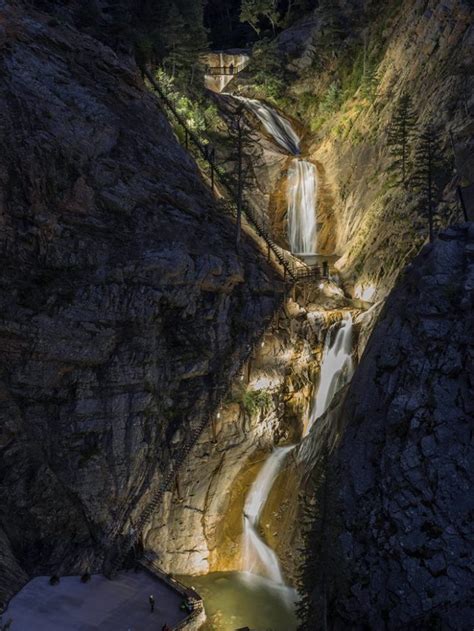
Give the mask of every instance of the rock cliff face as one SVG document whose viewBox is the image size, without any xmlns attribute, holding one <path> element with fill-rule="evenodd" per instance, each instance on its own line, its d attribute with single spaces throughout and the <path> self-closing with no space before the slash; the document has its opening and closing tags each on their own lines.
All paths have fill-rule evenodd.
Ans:
<svg viewBox="0 0 474 631">
<path fill-rule="evenodd" d="M 426 247 L 410 266 L 389 298 L 341 407 L 333 410 L 300 448 L 299 459 L 304 462 L 317 489 L 317 517 L 307 541 L 313 553 L 307 563 L 306 580 L 314 585 L 309 601 L 314 612 L 327 606 L 328 629 L 469 629 L 472 625 L 472 590 L 474 586 L 469 554 L 472 543 L 473 479 L 472 425 L 474 414 L 474 317 L 474 225 L 467 224 L 446 230 L 434 245 Z M 319 623 L 308 628 L 326 628 L 319 617 Z"/>
<path fill-rule="evenodd" d="M 225 387 L 246 349 L 272 316 L 280 281 L 246 236 L 238 254 L 235 249 L 233 224 L 217 210 L 192 161 L 179 147 L 154 98 L 145 90 L 138 73 L 105 45 L 44 14 L 21 10 L 21 4 L 0 1 L 0 135 L 2 150 L 0 156 L 0 338 L 0 601 L 8 597 L 32 572 L 69 572 L 98 567 L 101 554 L 113 533 L 119 532 L 137 517 L 167 466 L 179 451 L 182 437 L 212 406 L 216 393 Z"/>
<path fill-rule="evenodd" d="M 236 380 L 215 421 L 204 433 L 179 476 L 177 488 L 167 495 L 162 507 L 154 516 L 145 539 L 147 547 L 158 555 L 159 562 L 166 571 L 181 574 L 204 574 L 208 572 L 239 570 L 243 569 L 242 531 L 244 502 L 257 473 L 275 444 L 296 444 L 303 433 L 303 422 L 307 419 L 316 376 L 319 370 L 324 339 L 329 326 L 341 318 L 341 309 L 347 308 L 349 300 L 324 297 L 318 291 L 311 302 L 304 301 L 302 295 L 297 296 L 299 302 L 288 299 L 269 327 Z M 277 482 L 261 526 L 264 537 L 278 553 L 287 579 L 294 584 L 300 552 L 293 546 L 298 507 L 291 502 L 282 485 Z M 297 498 L 298 487 L 291 489 Z"/>
<path fill-rule="evenodd" d="M 439 186 L 444 189 L 437 202 L 436 226 L 440 228 L 463 219 L 456 195 L 456 185 L 474 183 L 472 114 L 474 88 L 473 65 L 474 35 L 472 4 L 466 0 L 390 0 L 382 4 L 368 0 L 350 1 L 341 0 L 334 4 L 333 13 L 339 14 L 343 36 L 334 46 L 329 45 L 335 36 L 325 27 L 317 10 L 280 35 L 278 41 L 290 73 L 284 93 L 276 98 L 277 104 L 288 114 L 298 118 L 307 130 L 303 140 L 303 151 L 318 167 L 324 191 L 324 205 L 331 213 L 332 244 L 340 259 L 337 265 L 344 277 L 347 289 L 356 297 L 374 301 L 387 295 L 401 270 L 417 253 L 427 238 L 427 217 L 412 186 L 396 186 L 396 177 L 390 167 L 393 161 L 387 144 L 388 130 L 398 99 L 403 92 L 412 97 L 416 127 L 410 153 L 411 162 L 418 141 L 416 135 L 428 122 L 434 126 L 441 149 L 443 163 Z M 272 99 L 273 95 L 252 71 L 251 63 L 234 85 L 242 94 Z"/>
</svg>

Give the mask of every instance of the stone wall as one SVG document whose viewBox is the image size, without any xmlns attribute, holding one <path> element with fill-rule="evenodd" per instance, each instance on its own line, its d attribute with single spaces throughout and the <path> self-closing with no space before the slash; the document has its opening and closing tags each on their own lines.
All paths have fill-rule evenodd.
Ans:
<svg viewBox="0 0 474 631">
<path fill-rule="evenodd" d="M 474 393 L 473 388 L 474 225 L 467 224 L 446 230 L 413 261 L 389 297 L 343 403 L 329 414 L 321 425 L 302 445 L 299 456 L 309 475 L 308 489 L 316 488 L 316 519 L 308 536 L 306 583 L 310 590 L 310 612 L 327 607 L 327 628 L 322 617 L 309 614 L 306 629 L 326 629 L 468 629 L 472 623 L 472 590 L 474 585 L 470 563 L 473 500 L 472 493 L 474 456 L 471 441 Z M 314 503 L 312 491 L 306 495 Z"/>
<path fill-rule="evenodd" d="M 272 316 L 282 288 L 277 274 L 245 235 L 239 252 L 235 247 L 235 225 L 217 209 L 191 158 L 180 148 L 154 97 L 144 87 L 137 69 L 106 46 L 57 19 L 2 0 L 0 32 L 0 136 L 2 144 L 0 159 L 0 339 L 0 556 L 0 600 L 6 598 L 24 582 L 26 574 L 98 571 L 102 554 L 116 533 L 127 532 L 160 482 L 161 474 L 178 452 L 188 428 L 209 413 L 215 394 L 226 387 L 232 372 Z"/>
</svg>

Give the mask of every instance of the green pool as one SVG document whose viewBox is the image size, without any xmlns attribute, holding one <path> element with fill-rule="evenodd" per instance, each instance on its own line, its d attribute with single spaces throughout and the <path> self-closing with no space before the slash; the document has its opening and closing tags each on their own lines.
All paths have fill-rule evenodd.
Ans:
<svg viewBox="0 0 474 631">
<path fill-rule="evenodd" d="M 297 597 L 296 591 L 291 588 L 276 584 L 265 578 L 244 572 L 212 573 L 204 576 L 189 577 L 180 577 L 180 580 L 189 586 L 193 586 L 202 597 L 204 601 L 208 622 L 204 629 L 208 631 L 234 631 L 240 627 L 248 626 L 253 631 L 295 631 L 298 625 L 295 610 L 295 604 Z"/>
</svg>

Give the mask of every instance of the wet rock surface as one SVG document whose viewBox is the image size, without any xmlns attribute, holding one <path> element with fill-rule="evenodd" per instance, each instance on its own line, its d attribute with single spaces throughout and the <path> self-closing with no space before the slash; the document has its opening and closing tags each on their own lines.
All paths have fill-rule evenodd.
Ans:
<svg viewBox="0 0 474 631">
<path fill-rule="evenodd" d="M 441 233 L 439 240 L 424 249 L 409 267 L 387 301 L 340 410 L 335 412 L 326 429 L 316 427 L 300 455 L 310 465 L 317 488 L 318 519 L 312 533 L 312 545 L 317 569 L 314 575 L 311 601 L 317 609 L 325 595 L 328 608 L 328 629 L 414 629 L 470 629 L 473 619 L 471 595 L 474 585 L 470 555 L 472 544 L 473 478 L 472 422 L 474 417 L 473 318 L 474 295 L 473 224 L 465 224 Z M 322 462 L 327 475 L 320 475 Z"/>
<path fill-rule="evenodd" d="M 250 488 L 274 446 L 296 444 L 301 437 L 308 414 L 320 365 L 325 336 L 328 330 L 350 306 L 351 302 L 336 294 L 314 290 L 307 300 L 307 290 L 301 288 L 285 301 L 257 345 L 249 361 L 243 366 L 217 415 L 190 454 L 179 476 L 179 484 L 166 498 L 162 508 L 154 515 L 145 538 L 146 548 L 155 553 L 164 570 L 179 574 L 202 574 L 243 569 L 243 521 L 244 504 Z M 286 580 L 294 586 L 300 560 L 300 507 L 297 503 L 300 479 L 289 465 L 274 484 L 260 522 L 260 530 L 264 539 L 278 554 Z"/>
<path fill-rule="evenodd" d="M 137 70 L 100 42 L 38 12 L 23 13 L 20 4 L 1 2 L 2 30 L 0 41 L 0 135 L 2 146 L 0 158 L 0 363 L 0 579 L 1 601 L 18 588 L 28 574 L 72 572 L 99 568 L 101 556 L 113 537 L 137 518 L 170 462 L 179 453 L 184 434 L 207 414 L 252 341 L 272 316 L 280 286 L 275 272 L 246 237 L 239 253 L 234 248 L 234 226 L 215 206 L 192 161 L 178 145 L 153 96 L 145 90 Z"/>
</svg>

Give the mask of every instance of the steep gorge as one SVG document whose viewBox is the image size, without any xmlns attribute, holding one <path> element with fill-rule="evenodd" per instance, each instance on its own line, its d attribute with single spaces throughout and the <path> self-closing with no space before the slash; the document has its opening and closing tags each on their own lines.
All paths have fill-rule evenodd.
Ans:
<svg viewBox="0 0 474 631">
<path fill-rule="evenodd" d="M 263 510 L 258 531 L 279 557 L 285 579 L 294 586 L 303 567 L 306 602 L 320 617 L 304 628 L 395 628 L 417 621 L 460 629 L 469 616 L 465 605 L 470 576 L 466 567 L 467 505 L 455 490 L 458 479 L 468 489 L 467 430 L 472 371 L 467 349 L 472 322 L 472 229 L 453 228 L 416 260 L 387 303 L 364 355 L 363 351 L 382 304 L 363 314 L 361 308 L 386 296 L 404 265 L 425 241 L 424 224 L 409 222 L 414 208 L 409 194 L 396 188 L 386 171 L 385 131 L 395 98 L 407 84 L 422 93 L 420 76 L 428 66 L 433 93 L 418 103 L 420 122 L 436 117 L 437 124 L 456 123 L 458 165 L 444 189 L 450 203 L 458 181 L 471 181 L 472 159 L 459 160 L 472 142 L 472 129 L 460 107 L 464 88 L 454 75 L 469 57 L 472 28 L 464 3 L 454 0 L 442 11 L 432 3 L 404 2 L 383 34 L 380 91 L 371 103 L 358 92 L 322 122 L 312 110 L 329 78 L 316 69 L 321 25 L 298 23 L 279 37 L 295 75 L 278 111 L 300 117 L 303 153 L 316 166 L 320 184 L 318 203 L 319 252 L 337 263 L 345 293 L 330 281 L 309 288 L 297 286 L 289 297 L 278 273 L 246 233 L 240 250 L 235 250 L 233 222 L 215 201 L 191 158 L 180 148 L 154 97 L 147 92 L 132 61 L 68 25 L 1 3 L 0 47 L 3 156 L 0 160 L 2 241 L 2 374 L 0 554 L 0 595 L 6 600 L 31 574 L 97 571 L 115 536 L 130 533 L 192 428 L 211 413 L 212 418 L 144 532 L 143 544 L 166 571 L 190 576 L 243 569 L 244 504 L 250 488 L 275 445 L 293 445 L 301 439 L 321 377 L 321 363 L 329 331 L 350 313 L 355 323 L 354 362 L 363 357 L 352 386 L 336 394 L 333 404 L 286 460 Z M 250 116 L 259 136 L 258 150 L 263 157 L 254 198 L 256 210 L 279 244 L 288 248 L 288 156 Z M 267 97 L 253 78 L 252 63 L 231 88 L 246 96 Z M 376 45 L 378 20 L 366 27 L 369 51 Z M 441 225 L 458 216 L 458 210 L 443 204 Z M 417 51 L 408 77 L 400 73 L 413 49 Z M 302 516 L 313 513 L 309 532 Z M 448 440 L 447 421 L 456 429 Z M 448 392 L 450 412 L 442 402 Z"/>
<path fill-rule="evenodd" d="M 178 145 L 154 98 L 145 90 L 136 68 L 105 45 L 45 15 L 2 2 L 0 33 L 1 94 L 1 201 L 2 407 L 0 512 L 2 533 L 1 591 L 4 602 L 32 573 L 78 573 L 100 569 L 102 555 L 116 533 L 126 532 L 180 449 L 186 431 L 211 411 L 218 394 L 273 314 L 282 287 L 275 272 L 246 237 L 239 253 L 235 252 L 233 223 L 219 213 L 192 160 Z"/>
</svg>

